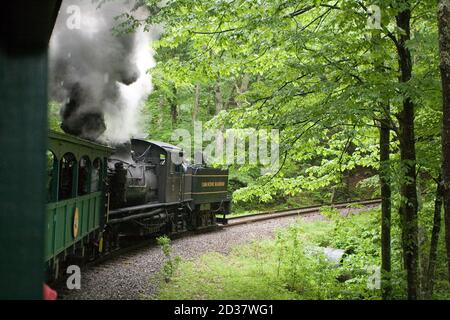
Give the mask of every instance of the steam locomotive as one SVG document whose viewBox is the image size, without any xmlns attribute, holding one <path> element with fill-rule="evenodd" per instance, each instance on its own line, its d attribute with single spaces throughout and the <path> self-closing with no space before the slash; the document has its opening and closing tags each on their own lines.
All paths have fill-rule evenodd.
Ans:
<svg viewBox="0 0 450 320">
<path fill-rule="evenodd" d="M 120 240 L 128 236 L 151 236 L 159 234 L 173 234 L 217 226 L 216 216 L 222 214 L 223 218 L 230 212 L 230 198 L 227 191 L 228 183 L 228 170 L 208 167 L 204 164 L 189 164 L 181 148 L 162 142 L 133 139 L 128 143 L 114 149 L 100 144 L 63 133 L 51 131 L 49 137 L 47 190 L 48 190 L 46 244 L 45 262 L 49 281 L 57 278 L 67 264 L 80 259 L 93 259 L 117 248 L 120 244 Z"/>
</svg>

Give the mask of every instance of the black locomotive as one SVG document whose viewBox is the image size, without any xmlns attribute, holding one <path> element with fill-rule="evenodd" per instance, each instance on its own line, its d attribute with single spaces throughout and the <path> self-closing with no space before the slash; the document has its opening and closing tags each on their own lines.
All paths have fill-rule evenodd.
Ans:
<svg viewBox="0 0 450 320">
<path fill-rule="evenodd" d="M 110 204 L 109 219 L 108 224 L 112 226 L 119 223 L 120 233 L 139 234 L 153 233 L 162 229 L 169 233 L 174 233 L 208 227 L 216 225 L 216 214 L 228 214 L 230 210 L 230 201 L 227 190 L 228 180 L 228 170 L 209 168 L 204 165 L 191 165 L 185 161 L 183 151 L 178 147 L 162 142 L 133 139 L 129 143 L 118 149 L 109 159 L 108 167 Z"/>
</svg>

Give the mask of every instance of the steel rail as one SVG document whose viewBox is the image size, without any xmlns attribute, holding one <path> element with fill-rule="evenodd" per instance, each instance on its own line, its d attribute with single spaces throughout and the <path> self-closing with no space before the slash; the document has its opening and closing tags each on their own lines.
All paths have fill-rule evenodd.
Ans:
<svg viewBox="0 0 450 320">
<path fill-rule="evenodd" d="M 369 200 L 355 201 L 339 203 L 328 205 L 327 204 L 304 207 L 284 209 L 272 211 L 263 212 L 247 215 L 235 217 L 231 217 L 227 219 L 222 225 L 224 227 L 229 227 L 238 225 L 279 218 L 298 215 L 299 216 L 306 214 L 319 212 L 322 207 L 326 206 L 330 206 L 337 209 L 347 208 L 350 205 L 359 205 L 366 206 L 380 204 L 382 199 L 371 199 Z"/>
</svg>

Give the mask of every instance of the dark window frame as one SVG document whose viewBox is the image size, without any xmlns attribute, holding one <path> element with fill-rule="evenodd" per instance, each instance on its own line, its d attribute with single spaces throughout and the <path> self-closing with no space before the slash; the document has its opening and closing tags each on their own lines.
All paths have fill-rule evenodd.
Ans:
<svg viewBox="0 0 450 320">
<path fill-rule="evenodd" d="M 58 195 L 58 201 L 74 198 L 77 196 L 78 178 L 78 162 L 74 154 L 70 152 L 66 152 L 59 161 L 59 172 Z M 64 165 L 70 166 L 70 170 Z M 65 157 L 71 157 L 68 159 Z M 67 191 L 63 190 L 67 188 Z M 68 181 L 66 180 L 71 179 Z"/>
</svg>

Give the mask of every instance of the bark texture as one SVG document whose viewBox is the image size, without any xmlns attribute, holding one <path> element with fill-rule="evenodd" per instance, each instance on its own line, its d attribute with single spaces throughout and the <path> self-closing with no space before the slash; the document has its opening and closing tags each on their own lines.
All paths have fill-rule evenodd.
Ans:
<svg viewBox="0 0 450 320">
<path fill-rule="evenodd" d="M 214 89 L 215 97 L 215 103 L 216 107 L 215 112 L 216 115 L 220 113 L 223 109 L 224 104 L 223 103 L 223 96 L 221 87 L 219 82 L 218 81 L 215 85 Z"/>
<path fill-rule="evenodd" d="M 440 0 L 438 4 L 439 45 L 440 47 L 440 66 L 442 83 L 443 103 L 443 115 L 442 138 L 442 146 L 443 162 L 442 173 L 444 186 L 443 197 L 444 210 L 445 232 L 445 239 L 447 251 L 448 276 L 450 281 L 450 0 Z"/>
<path fill-rule="evenodd" d="M 198 83 L 195 87 L 195 93 L 193 109 L 192 114 L 192 118 L 193 124 L 196 120 L 197 122 L 198 111 L 199 113 L 200 97 L 200 86 Z"/>
<path fill-rule="evenodd" d="M 391 197 L 390 174 L 390 134 L 389 119 L 384 118 L 380 125 L 380 172 L 379 172 L 382 202 L 381 207 L 381 231 L 382 275 L 382 295 L 383 299 L 390 299 L 392 290 L 390 278 L 391 266 Z"/>
<path fill-rule="evenodd" d="M 437 256 L 437 252 L 440 232 L 441 226 L 441 217 L 443 190 L 443 184 L 439 176 L 436 189 L 435 204 L 434 210 L 433 225 L 431 237 L 429 257 L 428 260 L 428 264 L 425 271 L 425 279 L 423 288 L 424 294 L 424 299 L 431 299 L 433 293 L 435 272 Z"/>
<path fill-rule="evenodd" d="M 405 96 L 403 100 L 403 107 L 398 116 L 400 133 L 400 153 L 403 175 L 400 188 L 401 198 L 401 202 L 399 210 L 402 228 L 402 244 L 405 268 L 407 272 L 407 289 L 408 299 L 414 300 L 418 298 L 419 289 L 418 274 L 419 249 L 418 244 L 418 228 L 417 209 L 418 205 L 417 196 L 416 171 L 416 162 L 414 120 L 415 119 L 414 104 L 409 96 Z M 404 1 L 406 8 L 396 16 L 397 25 L 403 32 L 399 35 L 397 46 L 400 73 L 399 82 L 406 83 L 410 81 L 412 74 L 412 63 L 411 54 L 407 46 L 407 41 L 410 40 L 410 29 L 411 11 L 409 7 L 409 1 Z"/>
</svg>

